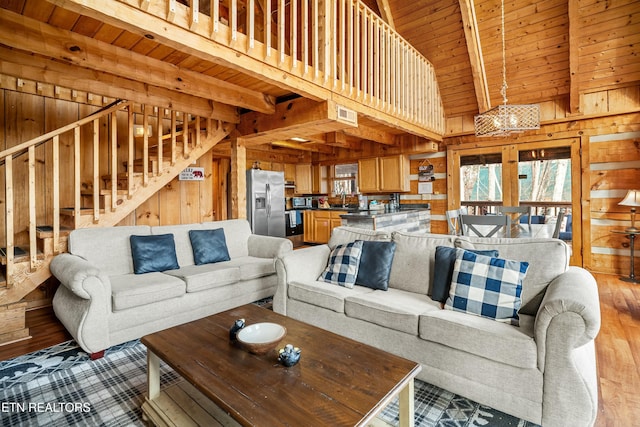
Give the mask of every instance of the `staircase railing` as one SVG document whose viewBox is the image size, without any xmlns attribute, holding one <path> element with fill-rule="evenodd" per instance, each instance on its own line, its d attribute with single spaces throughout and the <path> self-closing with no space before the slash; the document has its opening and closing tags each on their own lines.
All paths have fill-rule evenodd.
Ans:
<svg viewBox="0 0 640 427">
<path fill-rule="evenodd" d="M 137 207 L 125 201 L 133 198 L 135 193 L 148 186 L 151 178 L 166 174 L 166 165 L 175 165 L 179 153 L 185 158 L 194 150 L 202 151 L 201 126 L 205 128 L 208 136 L 222 139 L 228 130 L 219 122 L 184 113 L 144 105 L 138 106 L 126 101 L 116 101 L 87 117 L 0 152 L 0 171 L 3 166 L 5 198 L 4 227 L 0 230 L 4 235 L 3 259 L 5 266 L 5 286 L 8 290 L 14 284 L 17 246 L 28 246 L 28 270 L 34 272 L 42 263 L 36 235 L 39 227 L 46 223 L 53 237 L 53 254 L 61 252 L 61 231 L 84 226 L 109 226 L 113 223 L 104 224 L 103 218 L 111 216 L 111 222 L 117 221 Z M 44 160 L 36 154 L 40 145 L 45 145 L 48 154 Z M 128 210 L 128 212 L 114 215 L 117 210 Z M 66 151 L 61 155 L 61 143 Z"/>
</svg>

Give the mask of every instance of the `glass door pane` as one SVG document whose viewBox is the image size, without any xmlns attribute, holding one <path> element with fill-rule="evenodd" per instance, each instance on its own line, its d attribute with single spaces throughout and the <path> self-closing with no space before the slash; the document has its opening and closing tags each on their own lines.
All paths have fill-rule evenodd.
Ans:
<svg viewBox="0 0 640 427">
<path fill-rule="evenodd" d="M 503 196 L 502 185 L 502 153 L 489 153 L 480 155 L 460 156 L 460 185 L 461 205 L 467 208 L 469 214 L 483 215 L 489 213 L 494 213 L 497 205 L 502 205 Z"/>
<path fill-rule="evenodd" d="M 523 150 L 519 152 L 518 172 L 519 192 L 519 199 L 520 205 L 533 206 L 533 222 L 547 223 L 555 220 L 560 210 L 565 209 L 565 219 L 561 229 L 563 233 L 564 240 L 571 240 L 571 195 L 572 191 L 571 168 L 571 147 L 555 147 L 551 148 Z"/>
</svg>

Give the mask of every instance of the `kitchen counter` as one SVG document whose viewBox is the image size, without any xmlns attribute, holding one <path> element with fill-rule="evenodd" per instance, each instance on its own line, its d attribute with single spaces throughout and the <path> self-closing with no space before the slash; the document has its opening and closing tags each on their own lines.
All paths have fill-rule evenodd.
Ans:
<svg viewBox="0 0 640 427">
<path fill-rule="evenodd" d="M 358 211 L 351 211 L 345 214 L 340 215 L 342 221 L 342 225 L 372 230 L 425 232 L 430 232 L 430 210 L 423 208 L 403 208 L 393 211 L 378 210 Z"/>
</svg>

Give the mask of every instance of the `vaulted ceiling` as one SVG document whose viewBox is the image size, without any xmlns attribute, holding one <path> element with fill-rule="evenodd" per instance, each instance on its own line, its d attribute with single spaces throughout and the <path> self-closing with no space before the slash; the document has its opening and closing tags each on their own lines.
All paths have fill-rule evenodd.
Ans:
<svg viewBox="0 0 640 427">
<path fill-rule="evenodd" d="M 585 93 L 640 84 L 640 2 L 636 0 L 505 0 L 505 24 L 507 96 L 510 104 L 542 102 L 570 96 L 572 89 L 575 97 Z M 474 64 L 479 57 L 483 60 L 490 105 L 494 106 L 502 102 L 500 91 L 502 79 L 501 0 L 369 0 L 370 6 L 388 5 L 396 30 L 423 54 L 434 65 L 447 117 L 477 113 L 479 109 L 478 94 L 479 77 L 474 77 Z M 480 55 L 476 54 L 465 25 L 474 26 L 464 16 L 474 16 L 479 37 Z"/>
</svg>

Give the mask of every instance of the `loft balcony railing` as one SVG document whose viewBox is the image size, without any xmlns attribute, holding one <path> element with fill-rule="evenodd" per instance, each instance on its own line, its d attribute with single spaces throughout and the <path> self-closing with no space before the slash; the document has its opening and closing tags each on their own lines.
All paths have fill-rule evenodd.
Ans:
<svg viewBox="0 0 640 427">
<path fill-rule="evenodd" d="M 351 99 L 365 107 L 386 113 L 441 136 L 444 132 L 444 113 L 433 66 L 412 46 L 359 0 L 225 0 L 118 0 L 241 53 Z"/>
</svg>

